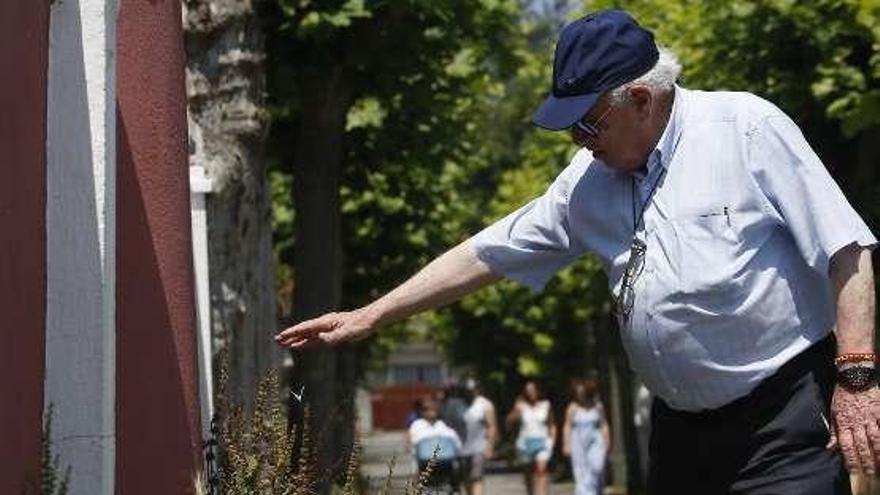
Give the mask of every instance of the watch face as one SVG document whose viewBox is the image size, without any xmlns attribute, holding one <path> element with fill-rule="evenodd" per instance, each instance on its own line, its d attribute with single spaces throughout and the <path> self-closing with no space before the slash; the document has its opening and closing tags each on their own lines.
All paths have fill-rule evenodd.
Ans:
<svg viewBox="0 0 880 495">
<path fill-rule="evenodd" d="M 873 367 L 861 366 L 854 366 L 837 372 L 837 383 L 850 392 L 859 392 L 867 390 L 877 384 L 877 376 L 876 371 Z"/>
</svg>

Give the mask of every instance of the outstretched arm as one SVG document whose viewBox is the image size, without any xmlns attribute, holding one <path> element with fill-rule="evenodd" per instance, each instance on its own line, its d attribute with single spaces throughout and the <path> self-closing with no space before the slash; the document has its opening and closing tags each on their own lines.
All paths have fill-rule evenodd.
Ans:
<svg viewBox="0 0 880 495">
<path fill-rule="evenodd" d="M 349 312 L 329 313 L 317 318 L 302 322 L 279 333 L 275 338 L 279 345 L 293 349 L 319 344 L 335 345 L 343 342 L 362 339 L 383 326 L 403 319 L 420 312 L 435 308 L 454 301 L 482 287 L 499 280 L 500 276 L 492 272 L 488 265 L 478 259 L 469 239 L 435 259 L 415 275 L 381 298 L 366 306 Z"/>
</svg>

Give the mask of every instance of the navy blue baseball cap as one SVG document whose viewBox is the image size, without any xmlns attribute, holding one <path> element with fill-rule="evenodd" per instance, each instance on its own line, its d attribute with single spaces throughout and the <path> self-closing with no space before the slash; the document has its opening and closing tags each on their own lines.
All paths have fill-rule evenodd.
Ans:
<svg viewBox="0 0 880 495">
<path fill-rule="evenodd" d="M 648 72 L 657 62 L 659 55 L 652 33 L 642 27 L 626 12 L 619 10 L 605 10 L 588 15 L 571 23 L 564 28 L 556 45 L 551 93 L 534 114 L 533 121 L 537 126 L 551 130 L 561 130 L 569 128 L 590 110 L 603 93 L 635 79 Z"/>
</svg>

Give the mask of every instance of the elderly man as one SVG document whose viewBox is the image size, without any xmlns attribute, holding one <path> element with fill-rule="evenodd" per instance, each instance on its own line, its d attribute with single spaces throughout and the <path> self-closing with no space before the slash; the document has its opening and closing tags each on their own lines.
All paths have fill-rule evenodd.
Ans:
<svg viewBox="0 0 880 495">
<path fill-rule="evenodd" d="M 295 349 L 362 338 L 386 324 L 456 299 L 503 276 L 539 290 L 554 272 L 586 253 L 593 252 L 603 262 L 615 299 L 620 330 L 631 364 L 654 395 L 648 490 L 654 494 L 833 494 L 850 492 L 845 468 L 873 474 L 880 455 L 880 398 L 874 368 L 874 288 L 869 250 L 877 241 L 848 203 L 794 123 L 772 104 L 748 93 L 692 91 L 675 85 L 681 67 L 672 53 L 657 48 L 652 35 L 622 11 L 602 11 L 573 22 L 562 31 L 556 48 L 552 92 L 533 117 L 538 127 L 568 131 L 581 148 L 546 193 L 438 258 L 402 285 L 368 306 L 350 312 L 332 313 L 285 330 L 276 337 L 279 344 Z"/>
</svg>

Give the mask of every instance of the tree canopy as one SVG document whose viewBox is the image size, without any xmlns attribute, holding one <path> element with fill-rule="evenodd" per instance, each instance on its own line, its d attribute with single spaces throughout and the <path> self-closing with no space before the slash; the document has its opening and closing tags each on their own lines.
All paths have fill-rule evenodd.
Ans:
<svg viewBox="0 0 880 495">
<path fill-rule="evenodd" d="M 551 2 L 549 10 L 513 0 L 398 1 L 394 2 L 278 0 L 267 10 L 273 135 L 270 144 L 276 247 L 283 286 L 291 287 L 296 245 L 311 241 L 294 235 L 291 189 L 297 179 L 292 136 L 313 119 L 311 103 L 343 82 L 350 90 L 340 102 L 345 116 L 339 128 L 341 161 L 338 190 L 342 257 L 342 307 L 355 307 L 374 299 L 408 277 L 427 261 L 541 193 L 576 151 L 566 135 L 534 129 L 528 119 L 549 89 L 553 44 L 564 20 L 588 11 L 577 2 Z M 750 1 L 631 0 L 586 2 L 589 9 L 623 7 L 656 33 L 658 41 L 676 50 L 684 65 L 683 85 L 696 88 L 752 91 L 776 103 L 796 120 L 855 205 L 875 229 L 880 219 L 880 176 L 875 172 L 880 141 L 880 0 Z M 419 317 L 428 336 L 444 345 L 455 362 L 472 366 L 490 389 L 511 398 L 522 377 L 546 379 L 561 394 L 570 377 L 594 373 L 596 362 L 594 327 L 605 328 L 609 307 L 606 282 L 599 263 L 589 256 L 560 272 L 540 296 L 508 281 L 481 291 L 446 309 Z M 382 351 L 404 331 L 402 325 L 371 340 L 363 350 Z"/>
<path fill-rule="evenodd" d="M 317 1 L 279 1 L 272 83 L 276 191 L 289 186 L 285 131 L 298 125 L 301 97 L 298 73 L 339 68 L 356 89 L 348 107 L 343 139 L 344 161 L 339 189 L 343 236 L 343 306 L 357 306 L 379 296 L 442 251 L 542 192 L 575 151 L 566 136 L 533 129 L 527 120 L 548 89 L 553 43 L 563 20 L 555 15 L 571 11 L 562 2 L 543 16 L 514 1 L 401 2 Z M 683 83 L 691 87 L 753 91 L 775 102 L 796 119 L 862 212 L 877 222 L 877 177 L 864 171 L 862 141 L 880 126 L 880 70 L 878 4 L 876 0 L 759 1 L 603 0 L 588 3 L 590 9 L 624 7 L 680 55 L 685 67 Z M 596 261 L 588 258 L 563 271 L 540 297 L 507 282 L 481 292 L 448 310 L 427 316 L 433 337 L 445 344 L 455 358 L 475 366 L 484 378 L 502 384 L 517 376 L 560 377 L 587 371 L 583 325 L 607 311 L 606 284 Z M 281 261 L 291 264 L 290 207 L 288 197 L 276 201 L 277 245 Z M 480 359 L 488 348 L 500 360 L 486 364 Z M 587 12 L 576 8 L 569 17 Z"/>
</svg>

